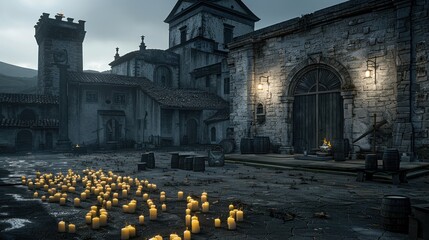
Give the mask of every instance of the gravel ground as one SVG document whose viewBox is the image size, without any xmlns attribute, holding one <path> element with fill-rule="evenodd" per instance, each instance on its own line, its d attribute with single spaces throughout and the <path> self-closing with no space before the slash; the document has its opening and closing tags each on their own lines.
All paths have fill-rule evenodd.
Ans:
<svg viewBox="0 0 429 240">
<path fill-rule="evenodd" d="M 132 152 L 102 153 L 77 156 L 62 154 L 33 154 L 9 156 L 0 156 L 0 239 L 120 239 L 121 229 L 127 224 L 136 225 L 137 236 L 133 239 L 148 239 L 160 233 L 167 240 L 172 232 L 182 235 L 185 228 L 185 217 L 186 201 L 177 201 L 177 192 L 181 191 L 199 201 L 202 192 L 207 192 L 211 210 L 207 213 L 197 212 L 191 213 L 199 217 L 202 232 L 192 235 L 192 239 L 383 239 L 408 239 L 408 235 L 384 231 L 380 223 L 380 207 L 383 196 L 387 194 L 398 194 L 410 197 L 412 204 L 429 202 L 429 178 L 422 177 L 397 186 L 381 182 L 355 182 L 355 176 L 288 170 L 278 170 L 227 163 L 224 167 L 206 167 L 206 172 L 195 172 L 169 168 L 171 155 L 167 152 L 155 152 L 156 168 L 137 172 L 137 165 L 140 161 L 141 152 Z M 66 175 L 69 168 L 83 176 L 84 169 L 101 170 L 106 174 L 110 171 L 117 175 L 147 180 L 157 185 L 157 190 L 149 192 L 150 197 L 158 207 L 158 220 L 149 222 L 149 211 L 145 201 L 140 197 L 135 196 L 136 186 L 132 186 L 128 198 L 119 200 L 119 207 L 113 207 L 109 212 L 108 226 L 93 231 L 85 222 L 85 216 L 90 207 L 97 204 L 96 196 L 82 201 L 82 206 L 77 208 L 73 206 L 73 199 L 80 196 L 83 189 L 81 181 L 77 183 L 76 193 L 69 193 L 66 207 L 55 203 L 49 203 L 33 198 L 34 191 L 21 184 L 21 177 L 34 178 L 37 171 L 56 174 L 61 172 Z M 227 230 L 226 219 L 229 215 L 228 205 L 233 204 L 244 211 L 244 222 L 237 222 L 237 231 Z M 76 225 L 76 234 L 57 233 L 57 223 L 62 220 Z M 137 199 L 137 211 L 133 214 L 122 213 L 121 206 L 133 199 Z M 167 212 L 160 212 L 159 191 L 166 191 Z M 214 228 L 213 220 L 219 217 L 222 221 L 221 228 Z M 139 225 L 137 217 L 142 213 L 145 217 L 145 225 Z M 38 190 L 40 196 L 46 193 L 42 190 Z"/>
</svg>

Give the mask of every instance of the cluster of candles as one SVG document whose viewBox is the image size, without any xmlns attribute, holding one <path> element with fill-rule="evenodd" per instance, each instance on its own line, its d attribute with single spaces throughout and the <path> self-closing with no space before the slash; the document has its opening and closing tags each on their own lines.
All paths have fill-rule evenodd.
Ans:
<svg viewBox="0 0 429 240">
<path fill-rule="evenodd" d="M 35 179 L 28 179 L 24 176 L 21 177 L 22 184 L 28 186 L 28 189 L 34 190 L 33 197 L 52 203 L 58 203 L 62 206 L 67 206 L 67 202 L 68 194 L 77 196 L 73 200 L 74 207 L 81 207 L 81 201 L 90 201 L 92 196 L 96 197 L 97 201 L 96 205 L 91 206 L 89 211 L 85 216 L 85 223 L 95 230 L 108 225 L 108 211 L 112 210 L 112 207 L 119 207 L 119 203 L 120 199 L 127 203 L 121 206 L 123 212 L 129 214 L 135 214 L 137 210 L 137 203 L 139 198 L 146 202 L 149 212 L 149 220 L 156 220 L 158 215 L 158 209 L 149 195 L 157 190 L 157 185 L 146 180 L 139 180 L 138 178 L 124 177 L 116 175 L 110 170 L 106 175 L 102 170 L 94 171 L 96 170 L 85 169 L 82 176 L 69 169 L 66 175 L 60 173 L 54 176 L 52 173 L 44 174 L 37 172 Z M 185 225 L 186 229 L 183 233 L 183 240 L 191 240 L 191 234 L 198 234 L 201 230 L 199 219 L 195 214 L 200 211 L 203 213 L 209 213 L 210 209 L 210 204 L 208 200 L 208 194 L 204 192 L 200 196 L 201 205 L 200 209 L 200 202 L 190 196 L 186 197 L 187 206 L 185 218 Z M 244 212 L 241 210 L 236 209 L 233 205 L 229 205 L 229 216 L 227 219 L 228 230 L 236 230 L 236 222 L 243 221 Z M 128 239 L 136 236 L 136 226 L 127 224 L 125 227 L 121 228 L 121 239 Z M 66 231 L 66 224 L 63 220 L 58 223 L 58 231 L 62 233 L 67 232 L 72 233 L 76 233 L 76 227 L 73 223 L 68 224 L 68 231 Z M 167 208 L 166 201 L 167 199 L 165 191 L 161 191 L 159 197 L 162 212 L 166 212 Z M 145 216 L 141 213 L 138 217 L 138 225 L 145 225 Z M 184 191 L 178 191 L 177 196 L 177 201 L 184 201 Z M 170 240 L 182 240 L 182 237 L 175 233 L 170 234 Z M 214 225 L 217 229 L 221 227 L 221 221 L 219 217 L 214 220 Z M 82 183 L 83 190 L 80 194 L 76 192 L 77 182 Z M 136 187 L 135 198 L 130 196 L 132 187 Z M 158 235 L 151 238 L 157 240 L 163 237 Z M 46 194 L 41 194 L 43 190 Z M 195 216 L 190 216 L 192 212 Z"/>
</svg>

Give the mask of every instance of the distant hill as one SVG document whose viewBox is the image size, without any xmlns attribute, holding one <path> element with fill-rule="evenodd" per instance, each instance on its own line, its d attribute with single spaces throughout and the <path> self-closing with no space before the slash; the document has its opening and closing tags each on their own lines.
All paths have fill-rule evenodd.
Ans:
<svg viewBox="0 0 429 240">
<path fill-rule="evenodd" d="M 13 65 L 6 63 L 0 61 L 0 74 L 7 76 L 15 77 L 19 77 L 30 78 L 37 76 L 37 70 L 26 68 L 21 67 Z"/>
<path fill-rule="evenodd" d="M 0 92 L 3 93 L 36 93 L 37 83 L 37 76 L 31 77 L 32 78 L 20 77 L 16 77 L 6 76 L 2 74 L 0 74 Z"/>
</svg>

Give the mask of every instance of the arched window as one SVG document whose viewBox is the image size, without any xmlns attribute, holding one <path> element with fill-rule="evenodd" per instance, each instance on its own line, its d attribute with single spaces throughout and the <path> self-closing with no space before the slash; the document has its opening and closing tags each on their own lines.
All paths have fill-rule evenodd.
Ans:
<svg viewBox="0 0 429 240">
<path fill-rule="evenodd" d="M 211 142 L 216 142 L 216 129 L 217 128 L 213 127 L 211 129 L 211 135 L 210 133 L 211 138 Z"/>
<path fill-rule="evenodd" d="M 28 121 L 36 121 L 36 115 L 34 111 L 30 109 L 24 109 L 20 114 L 19 116 L 19 120 Z"/>
<path fill-rule="evenodd" d="M 172 87 L 172 75 L 170 69 L 166 66 L 160 66 L 156 68 L 154 76 L 154 83 L 159 86 L 170 87 Z"/>
</svg>

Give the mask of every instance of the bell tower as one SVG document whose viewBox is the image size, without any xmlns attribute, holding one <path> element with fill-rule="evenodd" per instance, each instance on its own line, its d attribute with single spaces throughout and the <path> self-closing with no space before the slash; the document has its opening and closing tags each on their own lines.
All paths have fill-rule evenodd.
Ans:
<svg viewBox="0 0 429 240">
<path fill-rule="evenodd" d="M 35 37 L 39 47 L 38 54 L 38 94 L 60 95 L 60 70 L 57 63 L 61 63 L 63 66 L 67 66 L 67 70 L 72 71 L 83 71 L 83 50 L 82 45 L 85 35 L 85 21 L 79 20 L 78 23 L 73 22 L 74 18 L 68 18 L 63 22 L 64 14 L 57 14 L 54 19 L 49 18 L 49 14 L 43 13 L 35 26 Z"/>
</svg>

